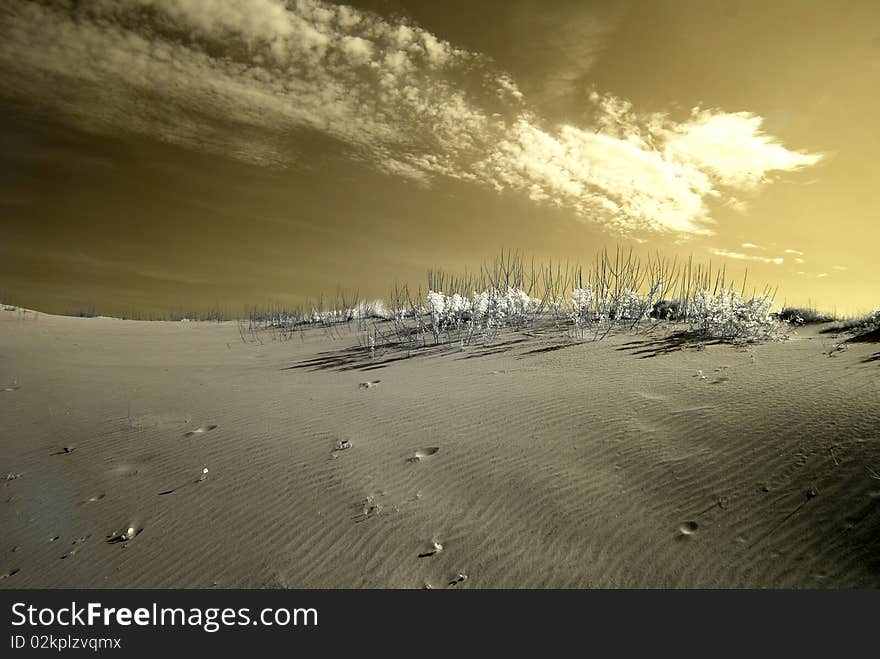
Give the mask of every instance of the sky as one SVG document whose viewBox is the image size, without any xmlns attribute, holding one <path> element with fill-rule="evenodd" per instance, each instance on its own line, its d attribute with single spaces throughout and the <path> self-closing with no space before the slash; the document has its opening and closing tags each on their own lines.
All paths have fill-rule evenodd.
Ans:
<svg viewBox="0 0 880 659">
<path fill-rule="evenodd" d="M 560 0 L 411 1 L 377 0 L 339 4 L 308 0 L 0 0 L 0 301 L 64 314 L 92 308 L 106 314 L 148 314 L 304 302 L 343 291 L 366 297 L 385 297 L 395 284 L 424 285 L 428 268 L 471 269 L 509 248 L 542 259 L 591 263 L 597 250 L 616 247 L 706 261 L 778 288 L 778 303 L 808 304 L 847 315 L 880 305 L 880 203 L 877 198 L 880 100 L 880 4 L 870 1 Z"/>
</svg>

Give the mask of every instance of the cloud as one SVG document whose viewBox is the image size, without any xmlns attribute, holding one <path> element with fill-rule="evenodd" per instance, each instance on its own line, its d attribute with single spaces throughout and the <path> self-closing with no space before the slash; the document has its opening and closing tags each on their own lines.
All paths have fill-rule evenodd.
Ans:
<svg viewBox="0 0 880 659">
<path fill-rule="evenodd" d="M 571 126 L 564 126 L 552 133 L 537 127 L 535 123 L 523 118 L 511 127 L 488 158 L 477 164 L 477 173 L 499 190 L 509 188 L 526 191 L 533 200 L 573 209 L 582 216 L 598 215 L 605 217 L 605 222 L 623 230 L 637 228 L 664 229 L 686 233 L 709 233 L 699 222 L 708 220 L 705 196 L 713 193 L 710 180 L 700 171 L 675 166 L 665 161 L 659 152 L 632 141 Z"/>
<path fill-rule="evenodd" d="M 133 133 L 263 166 L 286 166 L 302 158 L 297 139 L 303 132 L 316 132 L 337 141 L 351 158 L 389 174 L 428 186 L 439 177 L 449 177 L 565 209 L 584 221 L 596 221 L 622 234 L 645 229 L 687 235 L 712 233 L 711 203 L 744 209 L 734 193 L 766 184 L 772 172 L 796 170 L 816 164 L 822 155 L 790 150 L 762 131 L 762 118 L 751 113 L 695 108 L 685 121 L 677 122 L 662 113 L 636 114 L 627 100 L 593 91 L 584 123 L 555 125 L 538 115 L 513 78 L 479 54 L 460 49 L 419 27 L 348 7 L 307 0 L 288 3 L 277 0 L 96 0 L 86 3 L 56 2 L 10 4 L 0 25 L 0 96 L 50 111 L 80 129 L 107 134 Z"/>
<path fill-rule="evenodd" d="M 716 248 L 708 248 L 711 253 L 721 257 L 739 260 L 745 260 L 778 265 L 784 263 L 784 259 L 780 257 L 771 258 L 748 254 Z"/>
<path fill-rule="evenodd" d="M 835 265 L 831 268 L 837 271 L 844 271 L 848 270 L 848 266 Z"/>
<path fill-rule="evenodd" d="M 789 171 L 816 164 L 823 156 L 788 150 L 771 137 L 761 132 L 762 117 L 747 112 L 723 113 L 695 108 L 689 120 L 666 130 L 664 149 L 665 156 L 672 161 L 692 163 L 702 170 L 710 172 L 720 185 L 744 189 L 754 188 L 766 180 L 769 171 Z"/>
<path fill-rule="evenodd" d="M 742 214 L 746 213 L 749 209 L 749 204 L 746 202 L 736 197 L 731 196 L 724 199 L 723 205 L 735 212 Z"/>
<path fill-rule="evenodd" d="M 804 252 L 798 250 L 792 249 L 785 249 L 783 253 L 801 256 L 805 255 L 804 254 Z"/>
<path fill-rule="evenodd" d="M 762 250 L 767 249 L 763 247 L 753 243 L 742 243 L 741 246 L 742 248 L 747 249 Z"/>
</svg>

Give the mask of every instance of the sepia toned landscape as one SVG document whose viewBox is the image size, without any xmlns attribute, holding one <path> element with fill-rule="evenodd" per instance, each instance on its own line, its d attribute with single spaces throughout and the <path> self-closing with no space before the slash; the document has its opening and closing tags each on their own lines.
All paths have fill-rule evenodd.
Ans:
<svg viewBox="0 0 880 659">
<path fill-rule="evenodd" d="M 493 327 L 474 313 L 454 326 L 444 320 L 436 294 L 426 313 L 411 316 L 424 332 L 400 330 L 407 315 L 383 319 L 373 306 L 309 319 L 224 322 L 154 322 L 53 316 L 9 308 L 1 314 L 5 374 L 17 373 L 3 392 L 4 462 L 17 470 L 6 477 L 3 512 L 9 582 L 24 586 L 193 587 L 582 587 L 876 587 L 880 582 L 880 472 L 877 316 L 848 331 L 836 323 L 765 320 L 773 339 L 732 339 L 642 314 L 616 324 L 592 310 L 588 322 L 549 317 L 547 312 L 523 313 L 516 331 L 510 305 L 505 325 Z"/>
<path fill-rule="evenodd" d="M 542 588 L 880 588 L 880 232 L 872 180 L 876 172 L 880 15 L 876 3 L 640 2 L 322 2 L 318 0 L 0 1 L 0 538 L 0 588 Z"/>
</svg>

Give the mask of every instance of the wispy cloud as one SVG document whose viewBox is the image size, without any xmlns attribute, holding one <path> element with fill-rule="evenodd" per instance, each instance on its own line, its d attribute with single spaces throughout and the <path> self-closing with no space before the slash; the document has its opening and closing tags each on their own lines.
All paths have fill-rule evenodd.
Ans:
<svg viewBox="0 0 880 659">
<path fill-rule="evenodd" d="M 744 214 L 748 211 L 750 207 L 748 203 L 736 197 L 728 196 L 723 202 L 723 206 L 737 213 Z"/>
<path fill-rule="evenodd" d="M 690 120 L 669 129 L 670 133 L 663 148 L 667 157 L 673 161 L 692 163 L 703 171 L 711 172 L 718 183 L 723 186 L 749 189 L 767 181 L 767 174 L 773 171 L 789 171 L 815 164 L 821 159 L 820 155 L 791 151 L 782 146 L 772 137 L 761 132 L 763 118 L 748 112 L 727 113 L 698 109 L 694 110 Z"/>
<path fill-rule="evenodd" d="M 745 249 L 762 250 L 763 250 L 767 249 L 759 245 L 752 243 L 743 243 L 742 242 L 741 247 Z"/>
<path fill-rule="evenodd" d="M 338 141 L 350 156 L 382 171 L 428 184 L 438 177 L 450 177 L 503 191 L 525 194 L 537 202 L 565 208 L 584 220 L 595 220 L 621 232 L 645 229 L 691 234 L 712 233 L 711 202 L 740 204 L 733 193 L 765 185 L 773 172 L 796 170 L 817 163 L 822 155 L 790 150 L 762 131 L 762 118 L 751 113 L 695 108 L 685 121 L 674 121 L 663 113 L 636 114 L 628 102 L 609 94 L 592 93 L 589 117 L 582 125 L 551 125 L 534 110 L 513 79 L 478 53 L 469 52 L 440 39 L 425 29 L 348 7 L 307 0 L 287 4 L 278 0 L 101 0 L 76 5 L 60 0 L 43 3 L 10 3 L 0 24 L 0 95 L 54 111 L 79 128 L 108 133 L 131 132 L 261 165 L 285 165 L 297 160 L 296 137 L 300 131 L 315 131 Z"/>
<path fill-rule="evenodd" d="M 848 270 L 848 266 L 837 265 L 835 265 L 831 268 L 837 271 L 844 271 Z"/>
<path fill-rule="evenodd" d="M 792 249 L 785 249 L 783 253 L 801 256 L 805 255 L 804 254 L 804 252 L 798 250 Z"/>
<path fill-rule="evenodd" d="M 781 257 L 770 258 L 756 255 L 716 248 L 709 248 L 710 253 L 721 257 L 739 260 L 746 260 L 770 264 L 774 264 L 778 265 L 784 263 L 784 259 Z"/>
</svg>

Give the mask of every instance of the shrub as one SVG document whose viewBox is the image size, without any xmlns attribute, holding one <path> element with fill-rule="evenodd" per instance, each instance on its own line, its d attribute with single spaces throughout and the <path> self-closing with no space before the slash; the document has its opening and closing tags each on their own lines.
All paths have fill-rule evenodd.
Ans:
<svg viewBox="0 0 880 659">
<path fill-rule="evenodd" d="M 542 301 L 532 298 L 522 289 L 507 287 L 506 291 L 494 289 L 474 293 L 469 297 L 457 293 L 447 295 L 439 291 L 429 291 L 426 302 L 427 310 L 431 320 L 430 326 L 436 343 L 441 341 L 441 336 L 456 333 L 461 345 L 467 345 L 477 333 L 488 338 L 504 327 L 519 329 L 527 325 L 530 321 L 542 308 Z"/>
<path fill-rule="evenodd" d="M 833 321 L 835 317 L 825 314 L 821 314 L 814 308 L 785 307 L 776 314 L 779 320 L 798 326 L 809 324 L 825 323 Z"/>
<path fill-rule="evenodd" d="M 370 301 L 359 301 L 348 311 L 347 316 L 350 320 L 361 319 L 373 319 L 388 320 L 395 315 L 388 310 L 383 300 L 377 299 Z"/>
<path fill-rule="evenodd" d="M 672 321 L 677 320 L 681 317 L 681 310 L 682 306 L 680 300 L 660 300 L 653 305 L 649 316 L 657 320 L 668 320 Z"/>
<path fill-rule="evenodd" d="M 291 336 L 293 328 L 317 323 L 329 333 L 355 320 L 364 345 L 374 356 L 379 348 L 391 347 L 413 350 L 424 349 L 432 338 L 435 345 L 455 342 L 463 347 L 479 337 L 488 342 L 502 331 L 538 327 L 565 331 L 569 337 L 601 339 L 614 330 L 636 331 L 642 322 L 654 328 L 661 322 L 683 323 L 705 337 L 729 340 L 768 340 L 785 338 L 780 320 L 787 314 L 771 312 L 772 300 L 766 289 L 763 295 L 747 298 L 733 289 L 725 279 L 725 270 L 695 264 L 691 258 L 684 263 L 657 256 L 642 260 L 618 249 L 616 253 L 600 252 L 592 268 L 585 269 L 565 263 L 527 264 L 520 255 L 503 254 L 491 265 L 459 278 L 440 271 L 429 271 L 427 294 L 395 286 L 388 306 L 380 300 L 347 304 L 344 299 L 327 308 L 322 299 L 308 311 L 253 313 L 241 334 L 257 340 L 256 330 L 269 330 L 285 339 Z"/>
<path fill-rule="evenodd" d="M 863 333 L 880 328 L 880 310 L 860 317 L 846 319 L 828 328 L 822 330 L 823 333 L 855 332 Z"/>
<path fill-rule="evenodd" d="M 771 311 L 772 299 L 765 295 L 747 298 L 730 289 L 722 289 L 715 293 L 704 290 L 697 291 L 687 306 L 686 322 L 702 336 L 730 340 L 778 340 L 786 338 L 781 330 L 780 323 Z"/>
</svg>

